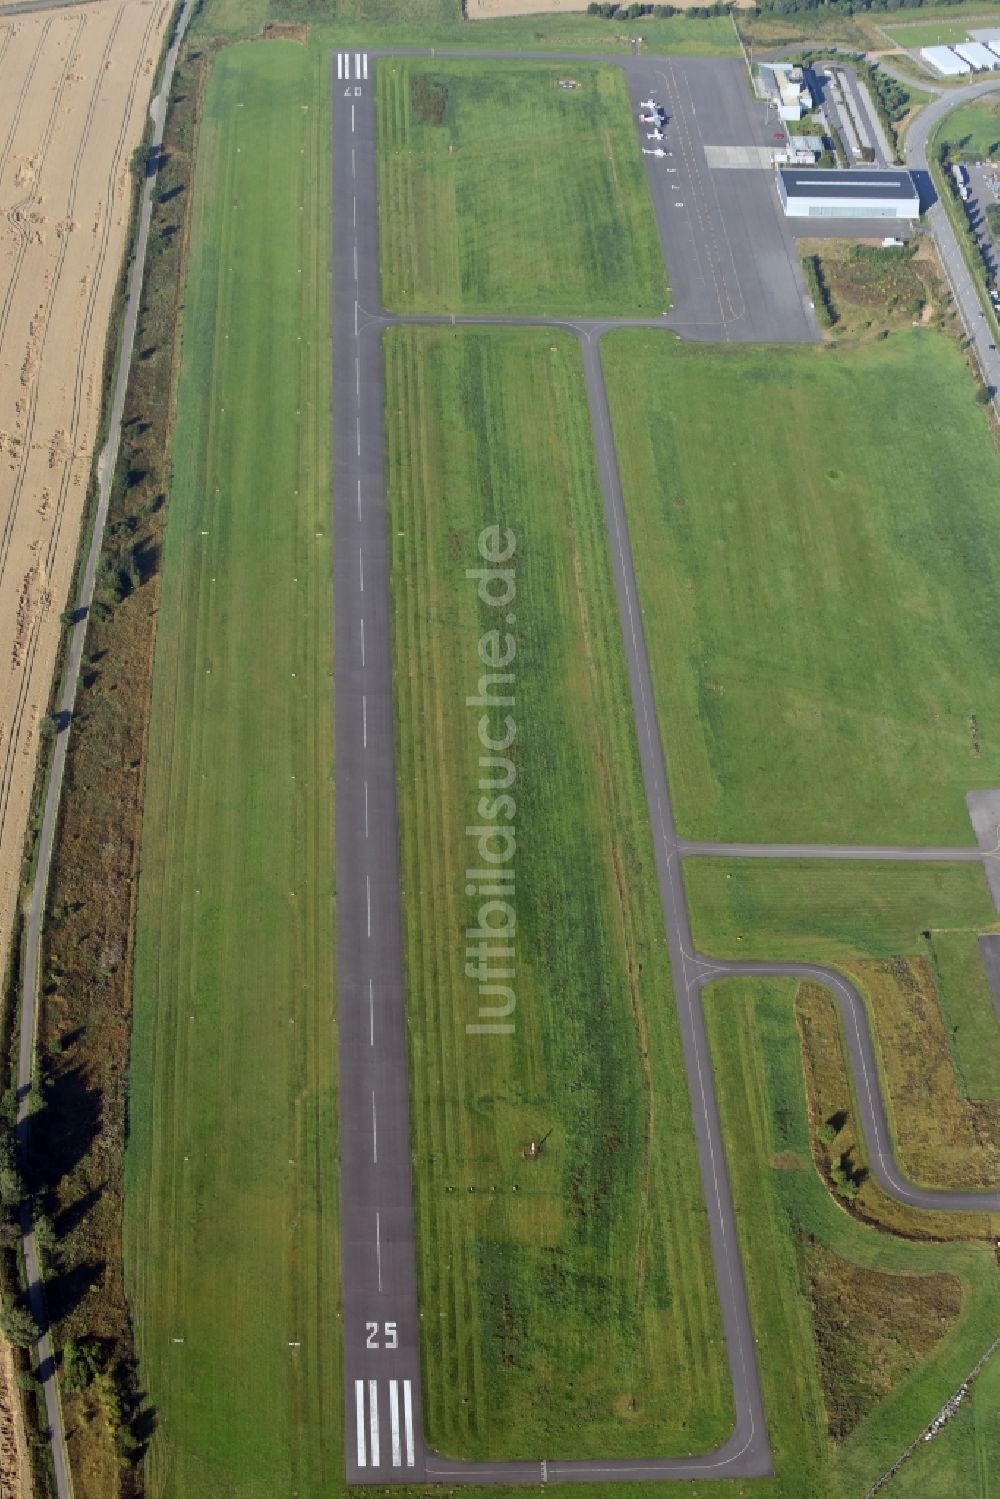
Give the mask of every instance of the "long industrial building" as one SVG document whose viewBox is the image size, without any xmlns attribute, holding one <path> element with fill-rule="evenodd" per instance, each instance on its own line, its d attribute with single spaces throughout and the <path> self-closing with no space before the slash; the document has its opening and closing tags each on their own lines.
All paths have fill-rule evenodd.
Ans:
<svg viewBox="0 0 1000 1499">
<path fill-rule="evenodd" d="M 921 47 L 920 52 L 921 58 L 928 63 L 942 76 L 953 77 L 967 75 L 973 71 L 971 64 L 958 55 L 956 51 L 946 45 Z"/>
<path fill-rule="evenodd" d="M 777 174 L 778 192 L 786 215 L 790 217 L 914 220 L 920 216 L 919 196 L 910 172 L 898 170 L 842 170 L 779 168 Z"/>
</svg>

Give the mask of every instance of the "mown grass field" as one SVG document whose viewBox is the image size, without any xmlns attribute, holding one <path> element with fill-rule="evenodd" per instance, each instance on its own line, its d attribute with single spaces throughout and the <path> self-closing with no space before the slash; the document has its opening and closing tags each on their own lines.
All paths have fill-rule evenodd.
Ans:
<svg viewBox="0 0 1000 1499">
<path fill-rule="evenodd" d="M 271 0 L 209 0 L 192 22 L 201 35 L 247 36 L 256 34 L 268 22 L 298 21 L 308 23 L 313 41 L 326 52 L 334 46 L 472 48 L 538 51 L 556 50 L 629 54 L 628 28 L 619 23 L 579 14 L 541 14 L 471 23 L 466 22 L 460 0 Z M 663 20 L 642 17 L 642 35 L 649 51 L 675 55 L 738 56 L 739 46 L 729 17 L 698 18 L 680 14 Z"/>
<path fill-rule="evenodd" d="M 663 260 L 623 77 L 618 69 L 585 63 L 558 64 L 386 59 L 377 68 L 376 100 L 378 133 L 380 242 L 383 302 L 397 311 L 657 315 L 670 305 Z M 568 74 L 580 87 L 563 90 L 557 82 Z"/>
<path fill-rule="evenodd" d="M 614 592 L 578 345 L 552 330 L 484 331 L 396 328 L 385 339 L 398 755 L 425 1408 L 429 1439 L 440 1451 L 471 1456 L 647 1454 L 705 1450 L 722 1439 L 731 1424 L 730 1393 Z M 477 708 L 466 706 L 484 670 L 477 642 L 496 627 L 514 638 L 512 785 L 516 850 L 515 1031 L 506 1035 L 469 1035 L 483 1000 L 465 969 L 466 931 L 475 926 L 479 900 L 464 893 L 482 792 Z M 491 524 L 515 533 L 513 624 L 481 602 L 465 570 L 480 566 L 476 538 Z M 504 708 L 488 712 L 488 732 L 505 739 Z M 542 1155 L 526 1159 L 531 1140 L 544 1137 Z"/>
<path fill-rule="evenodd" d="M 710 987 L 704 999 L 725 1138 L 740 1145 L 728 1152 L 776 1469 L 776 1481 L 758 1485 L 763 1495 L 857 1499 L 923 1427 L 987 1347 L 1000 1317 L 1000 1286 L 991 1244 L 913 1244 L 863 1226 L 838 1208 L 811 1162 L 799 1040 L 792 1015 L 794 984 L 728 982 Z M 961 1285 L 961 1308 L 956 1318 L 945 1277 Z M 850 1430 L 836 1442 L 825 1434 L 830 1421 L 840 1419 Z M 817 1314 L 831 1298 L 840 1310 L 839 1322 Z M 976 1493 L 974 1486 L 961 1482 L 947 1493 Z M 885 1312 L 894 1306 L 907 1308 L 906 1319 Z M 912 1486 L 899 1491 L 923 1497 L 925 1490 Z M 816 1283 L 817 1262 L 826 1281 Z M 949 1300 L 953 1313 L 940 1317 Z"/>
<path fill-rule="evenodd" d="M 996 1098 L 1000 1087 L 1000 1029 L 976 935 L 972 931 L 934 931 L 931 941 L 931 955 L 937 975 L 937 988 L 960 1089 L 965 1097 L 975 1099 Z"/>
<path fill-rule="evenodd" d="M 921 22 L 893 23 L 884 29 L 896 45 L 910 49 L 936 45 L 951 45 L 968 41 L 970 28 L 980 29 L 995 24 L 1000 32 L 1000 12 L 990 12 L 987 7 L 974 7 L 966 11 L 965 20 L 953 18 Z"/>
<path fill-rule="evenodd" d="M 146 1478 L 150 1495 L 188 1499 L 328 1493 L 341 1465 L 333 943 L 331 604 L 328 251 L 329 233 L 328 69 L 324 60 L 287 42 L 229 49 L 217 57 L 205 100 L 183 320 L 183 349 L 149 744 L 137 935 L 126 1213 L 126 1267 L 144 1382 L 158 1419 Z"/>
<path fill-rule="evenodd" d="M 1000 106 L 995 99 L 985 99 L 960 106 L 947 115 L 935 132 L 935 142 L 949 142 L 963 154 L 983 159 L 1000 158 Z"/>
<path fill-rule="evenodd" d="M 660 722 L 680 828 L 693 836 L 760 840 L 972 843 L 964 796 L 969 787 L 995 785 L 1000 774 L 1000 681 L 991 666 L 1000 618 L 1000 517 L 995 502 L 1000 463 L 957 345 L 938 333 L 913 329 L 851 348 L 704 348 L 643 331 L 615 333 L 602 346 Z"/>
</svg>

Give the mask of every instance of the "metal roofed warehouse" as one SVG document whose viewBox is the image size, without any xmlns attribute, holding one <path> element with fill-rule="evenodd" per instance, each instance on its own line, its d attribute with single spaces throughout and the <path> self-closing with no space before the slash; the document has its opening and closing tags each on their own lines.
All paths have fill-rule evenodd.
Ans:
<svg viewBox="0 0 1000 1499">
<path fill-rule="evenodd" d="M 902 170 L 856 170 L 779 168 L 777 174 L 778 191 L 786 216 L 793 217 L 913 220 L 919 217 L 919 195 L 910 173 Z"/>
</svg>

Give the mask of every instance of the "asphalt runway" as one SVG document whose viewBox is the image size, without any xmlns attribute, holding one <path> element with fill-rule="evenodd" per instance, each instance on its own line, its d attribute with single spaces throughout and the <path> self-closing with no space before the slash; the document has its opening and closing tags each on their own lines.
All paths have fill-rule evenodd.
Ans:
<svg viewBox="0 0 1000 1499">
<path fill-rule="evenodd" d="M 676 301 L 670 320 L 562 321 L 580 340 L 657 869 L 736 1414 L 735 1429 L 721 1448 L 698 1457 L 467 1463 L 440 1457 L 424 1444 L 410 1141 L 405 987 L 393 732 L 392 661 L 380 336 L 393 321 L 546 324 L 538 318 L 394 319 L 382 313 L 379 296 L 373 88 L 375 52 L 334 53 L 332 238 L 337 902 L 345 1453 L 350 1484 L 602 1482 L 767 1475 L 771 1457 L 701 1001 L 704 984 L 736 976 L 807 978 L 827 984 L 842 1008 L 870 1168 L 889 1192 L 905 1201 L 939 1208 L 1000 1207 L 1000 1194 L 927 1193 L 912 1187 L 893 1159 L 864 1004 L 842 975 L 807 964 L 736 964 L 702 957 L 693 948 L 682 875 L 682 856 L 697 847 L 678 841 L 660 738 L 599 351 L 600 333 L 616 326 L 675 326 L 687 336 L 795 340 L 816 338 L 787 229 L 767 197 L 769 173 L 708 170 L 693 133 L 703 98 L 741 92 L 713 129 L 721 144 L 758 143 L 764 125 L 755 117 L 739 71 L 724 63 L 607 59 L 623 67 L 636 100 L 651 88 L 673 117 L 693 208 L 683 232 L 653 173 L 663 162 L 645 157 Z M 758 227 L 766 254 L 749 254 Z M 713 853 L 753 846 L 711 845 Z M 713 71 L 727 83 L 711 88 Z"/>
</svg>

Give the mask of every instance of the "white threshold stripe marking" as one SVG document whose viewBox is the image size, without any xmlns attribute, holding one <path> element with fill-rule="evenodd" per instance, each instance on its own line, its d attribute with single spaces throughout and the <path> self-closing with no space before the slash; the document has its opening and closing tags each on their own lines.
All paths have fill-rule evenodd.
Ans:
<svg viewBox="0 0 1000 1499">
<path fill-rule="evenodd" d="M 377 1394 L 377 1380 L 369 1380 L 370 1422 L 370 1437 L 372 1460 L 372 1467 L 378 1467 L 380 1462 L 378 1405 Z"/>
<path fill-rule="evenodd" d="M 371 937 L 371 899 L 370 876 L 366 876 L 366 893 L 367 915 L 367 936 Z"/>
<path fill-rule="evenodd" d="M 355 76 L 359 81 L 361 78 L 361 55 L 356 53 L 355 56 Z"/>
<path fill-rule="evenodd" d="M 398 1395 L 398 1382 L 394 1380 L 389 1380 L 389 1399 L 391 1428 L 392 1466 L 397 1468 L 402 1465 L 399 1420 Z"/>
<path fill-rule="evenodd" d="M 415 1467 L 411 1383 L 408 1379 L 403 1382 L 406 1455 L 406 1466 Z"/>
<path fill-rule="evenodd" d="M 380 1229 L 380 1213 L 376 1210 L 376 1245 L 377 1265 L 378 1289 L 381 1293 L 382 1287 L 381 1252 Z"/>
<path fill-rule="evenodd" d="M 373 980 L 370 976 L 369 985 L 369 1005 L 370 1027 L 370 1046 L 374 1047 L 374 1010 L 373 987 Z"/>
<path fill-rule="evenodd" d="M 363 73 L 363 78 L 367 81 L 368 73 L 368 59 L 367 54 L 364 54 L 362 59 Z"/>
<path fill-rule="evenodd" d="M 367 1467 L 367 1461 L 364 1414 L 364 1385 L 362 1380 L 356 1379 L 355 1384 L 357 1449 L 357 1464 L 359 1468 Z"/>
<path fill-rule="evenodd" d="M 372 1091 L 372 1116 L 373 1138 L 373 1163 L 377 1165 L 377 1127 L 376 1098 L 374 1088 Z"/>
</svg>

